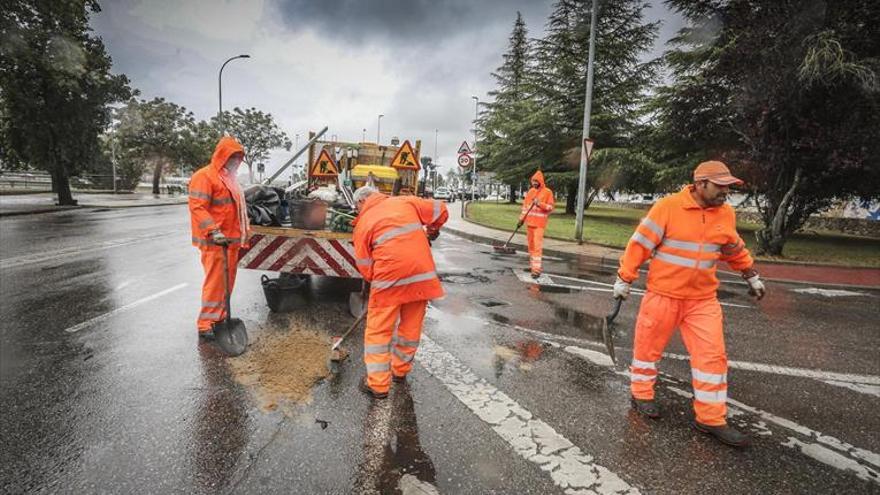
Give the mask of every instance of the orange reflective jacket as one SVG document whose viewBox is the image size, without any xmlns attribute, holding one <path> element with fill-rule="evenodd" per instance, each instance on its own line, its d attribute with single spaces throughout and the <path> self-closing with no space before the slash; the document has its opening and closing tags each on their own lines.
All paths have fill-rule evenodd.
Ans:
<svg viewBox="0 0 880 495">
<path fill-rule="evenodd" d="M 541 186 L 539 189 L 531 188 L 527 193 L 523 202 L 520 219 L 524 221 L 527 226 L 544 228 L 547 224 L 549 215 L 553 211 L 555 201 L 552 190 L 546 187 L 544 177 L 540 169 L 531 178 L 532 181 L 538 181 Z M 538 203 L 529 211 L 529 209 L 534 201 Z"/>
<path fill-rule="evenodd" d="M 442 201 L 421 199 L 413 196 L 389 197 L 380 193 L 374 193 L 367 198 L 356 220 L 353 237 L 357 266 L 364 278 L 371 283 L 370 304 L 377 306 L 393 306 L 421 300 L 428 300 L 442 297 L 444 293 L 436 271 L 425 230 L 438 231 L 448 218 L 447 206 Z"/>
<path fill-rule="evenodd" d="M 218 143 L 212 157 L 211 162 L 194 173 L 189 184 L 189 208 L 191 215 L 192 245 L 202 248 L 211 244 L 210 239 L 212 231 L 219 229 L 229 239 L 234 243 L 244 242 L 249 227 L 244 198 L 239 188 L 227 186 L 236 178 L 223 176 L 223 168 L 230 156 L 236 153 L 243 153 L 243 147 L 232 137 L 224 136 Z"/>
<path fill-rule="evenodd" d="M 719 283 L 716 277 L 716 265 L 718 261 L 726 261 L 733 270 L 742 271 L 751 268 L 753 260 L 736 230 L 735 212 L 729 204 L 702 209 L 691 195 L 692 186 L 688 186 L 678 193 L 659 200 L 650 210 L 629 241 L 620 262 L 618 274 L 623 280 L 631 282 L 638 278 L 638 270 L 643 262 L 653 255 L 649 268 L 647 288 L 651 291 L 669 297 L 681 299 L 699 299 L 715 297 Z"/>
</svg>

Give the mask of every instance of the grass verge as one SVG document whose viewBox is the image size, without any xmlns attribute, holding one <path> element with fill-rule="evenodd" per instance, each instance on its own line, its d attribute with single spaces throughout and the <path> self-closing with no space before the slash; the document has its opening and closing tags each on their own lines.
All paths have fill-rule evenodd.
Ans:
<svg viewBox="0 0 880 495">
<path fill-rule="evenodd" d="M 784 246 L 784 258 L 762 257 L 757 259 L 829 264 L 849 266 L 880 268 L 880 239 L 867 238 L 822 232 L 795 234 Z M 587 242 L 618 248 L 624 248 L 640 219 L 646 214 L 647 210 L 593 205 L 584 214 L 584 237 Z M 496 203 L 477 203 L 469 205 L 469 220 L 485 226 L 511 231 L 515 227 L 520 211 L 520 205 Z M 565 214 L 564 204 L 560 203 L 551 215 L 545 235 L 551 238 L 573 241 L 575 216 Z M 754 233 L 761 227 L 754 223 L 738 222 L 738 228 L 749 249 L 754 253 L 757 244 Z"/>
</svg>

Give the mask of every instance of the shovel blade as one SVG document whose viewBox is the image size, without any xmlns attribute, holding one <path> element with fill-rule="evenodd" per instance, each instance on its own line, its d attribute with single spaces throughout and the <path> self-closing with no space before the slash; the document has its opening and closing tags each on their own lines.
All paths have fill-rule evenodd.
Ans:
<svg viewBox="0 0 880 495">
<path fill-rule="evenodd" d="M 224 320 L 215 324 L 214 328 L 215 340 L 219 347 L 227 354 L 231 356 L 238 356 L 242 354 L 246 351 L 248 344 L 248 336 L 245 325 L 240 319 L 233 318 L 228 321 Z"/>
</svg>

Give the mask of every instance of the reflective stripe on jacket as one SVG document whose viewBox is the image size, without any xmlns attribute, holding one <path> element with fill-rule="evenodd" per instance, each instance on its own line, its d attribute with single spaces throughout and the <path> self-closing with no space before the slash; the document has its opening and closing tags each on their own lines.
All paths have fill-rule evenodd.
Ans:
<svg viewBox="0 0 880 495">
<path fill-rule="evenodd" d="M 552 190 L 546 187 L 544 177 L 540 169 L 532 176 L 531 180 L 538 181 L 541 186 L 539 189 L 531 188 L 527 193 L 523 202 L 520 218 L 527 226 L 545 228 L 550 214 L 554 208 L 554 198 Z M 535 200 L 539 201 L 534 207 L 529 210 Z"/>
<path fill-rule="evenodd" d="M 738 271 L 749 269 L 753 264 L 753 259 L 736 230 L 735 212 L 729 204 L 708 208 L 701 208 L 690 194 L 692 186 L 688 186 L 678 193 L 659 200 L 651 209 L 639 225 L 628 243 L 624 254 L 621 258 L 618 274 L 623 280 L 631 282 L 638 278 L 638 269 L 648 258 L 653 256 L 649 267 L 647 288 L 651 291 L 669 297 L 683 299 L 699 299 L 715 297 L 719 283 L 716 274 L 717 261 L 727 262 L 732 269 Z"/>
<path fill-rule="evenodd" d="M 380 193 L 375 193 L 368 197 L 355 222 L 353 237 L 357 267 L 365 279 L 371 283 L 370 305 L 389 306 L 442 297 L 444 293 L 436 271 L 425 229 L 436 231 L 446 222 L 448 215 L 445 203 L 438 200 L 427 200 L 411 196 L 389 197 Z"/>
<path fill-rule="evenodd" d="M 243 243 L 247 240 L 242 238 L 242 232 L 247 232 L 249 225 L 241 226 L 242 218 L 247 224 L 246 206 L 241 194 L 235 194 L 224 184 L 220 175 L 223 167 L 233 153 L 243 153 L 243 147 L 233 138 L 225 136 L 218 142 L 210 163 L 194 173 L 189 184 L 189 207 L 191 218 L 192 244 L 198 247 L 212 246 L 211 233 L 219 228 L 223 234 L 234 243 L 239 242 Z"/>
</svg>

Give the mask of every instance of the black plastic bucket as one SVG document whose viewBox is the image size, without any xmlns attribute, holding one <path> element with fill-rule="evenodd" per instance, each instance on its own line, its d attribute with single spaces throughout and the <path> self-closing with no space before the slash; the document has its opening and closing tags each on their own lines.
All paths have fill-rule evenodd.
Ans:
<svg viewBox="0 0 880 495">
<path fill-rule="evenodd" d="M 280 277 L 275 279 L 270 279 L 267 275 L 262 275 L 261 282 L 267 304 L 272 312 L 290 312 L 303 307 L 306 305 L 306 293 L 308 276 L 301 276 L 293 275 Z"/>
</svg>

